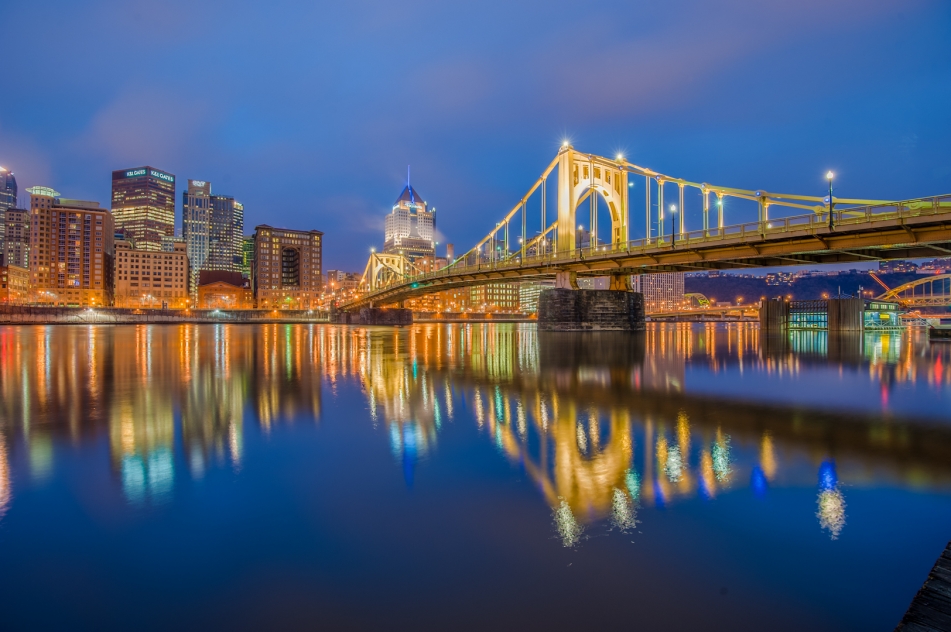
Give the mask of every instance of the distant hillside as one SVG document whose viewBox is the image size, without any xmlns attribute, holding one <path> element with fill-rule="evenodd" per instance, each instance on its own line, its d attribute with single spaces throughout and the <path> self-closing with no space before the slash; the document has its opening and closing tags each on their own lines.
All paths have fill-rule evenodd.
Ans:
<svg viewBox="0 0 951 632">
<path fill-rule="evenodd" d="M 809 300 L 822 298 L 823 292 L 833 297 L 841 293 L 845 295 L 858 295 L 860 285 L 864 291 L 873 291 L 873 297 L 885 292 L 867 272 L 843 272 L 835 276 L 811 277 L 800 278 L 790 284 L 778 285 L 767 285 L 764 278 L 746 278 L 729 275 L 710 278 L 700 277 L 685 277 L 685 291 L 689 293 L 701 293 L 712 300 L 735 303 L 740 296 L 746 304 L 760 301 L 761 297 L 773 298 L 791 296 L 791 300 Z M 893 273 L 878 275 L 890 287 L 895 287 L 922 277 L 913 273 Z"/>
</svg>

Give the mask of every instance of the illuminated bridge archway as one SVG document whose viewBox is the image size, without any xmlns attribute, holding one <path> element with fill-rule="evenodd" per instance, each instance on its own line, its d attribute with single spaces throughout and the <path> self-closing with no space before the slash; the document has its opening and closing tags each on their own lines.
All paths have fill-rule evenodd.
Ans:
<svg viewBox="0 0 951 632">
<path fill-rule="evenodd" d="M 930 276 L 915 280 L 892 289 L 877 298 L 881 300 L 897 301 L 903 305 L 911 307 L 936 306 L 951 306 L 951 274 L 941 274 L 943 275 Z"/>
<path fill-rule="evenodd" d="M 685 180 L 633 164 L 620 155 L 613 159 L 580 152 L 566 143 L 536 181 L 485 237 L 443 269 L 423 272 L 407 264 L 377 253 L 370 257 L 364 278 L 364 293 L 339 305 L 343 309 L 355 309 L 369 304 L 386 305 L 445 290 L 493 283 L 555 278 L 560 287 L 576 287 L 577 276 L 612 276 L 611 287 L 620 287 L 631 274 L 849 262 L 934 256 L 951 250 L 951 196 L 924 198 L 898 202 L 789 194 L 736 188 Z M 644 183 L 644 237 L 631 240 L 631 190 L 639 177 Z M 757 221 L 727 224 L 727 199 L 756 205 Z M 588 242 L 578 238 L 580 210 L 586 199 L 590 206 Z M 611 226 L 604 241 L 599 237 L 598 204 L 603 199 Z M 556 179 L 555 219 L 549 222 L 548 177 Z M 701 211 L 702 227 L 688 229 L 685 201 L 699 208 L 691 209 L 691 222 L 699 223 L 696 212 Z M 664 196 L 672 192 L 677 196 L 672 210 Z"/>
</svg>

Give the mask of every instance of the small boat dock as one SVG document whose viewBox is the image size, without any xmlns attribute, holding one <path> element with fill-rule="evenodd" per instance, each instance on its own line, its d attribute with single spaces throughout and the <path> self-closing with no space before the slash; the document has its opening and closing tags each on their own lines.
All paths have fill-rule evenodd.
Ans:
<svg viewBox="0 0 951 632">
<path fill-rule="evenodd" d="M 896 632 L 928 632 L 951 631 L 951 543 L 949 543 L 935 564 L 927 579 L 913 600 L 901 622 L 896 628 Z"/>
</svg>

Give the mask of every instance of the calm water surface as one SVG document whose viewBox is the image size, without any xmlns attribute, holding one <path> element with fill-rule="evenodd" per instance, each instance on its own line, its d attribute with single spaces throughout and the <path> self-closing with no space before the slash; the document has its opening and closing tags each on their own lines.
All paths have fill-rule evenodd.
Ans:
<svg viewBox="0 0 951 632">
<path fill-rule="evenodd" d="M 537 333 L 532 325 L 419 325 L 404 329 L 290 325 L 241 325 L 0 327 L 0 626 L 4 629 L 320 628 L 565 629 L 889 630 L 895 626 L 951 534 L 951 345 L 930 345 L 919 332 L 838 337 L 815 333 L 768 339 L 749 325 L 666 325 L 641 335 Z"/>
</svg>

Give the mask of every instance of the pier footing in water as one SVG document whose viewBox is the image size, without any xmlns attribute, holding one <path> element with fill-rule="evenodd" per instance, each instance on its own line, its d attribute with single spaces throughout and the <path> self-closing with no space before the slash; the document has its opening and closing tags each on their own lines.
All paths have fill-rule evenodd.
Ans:
<svg viewBox="0 0 951 632">
<path fill-rule="evenodd" d="M 538 309 L 538 329 L 542 331 L 641 331 L 645 329 L 645 316 L 643 294 L 619 290 L 591 290 L 560 288 L 543 290 L 539 298 Z"/>
<path fill-rule="evenodd" d="M 377 325 L 400 326 L 413 324 L 413 315 L 412 310 L 400 308 L 363 308 L 356 312 L 346 312 L 332 311 L 331 316 L 331 322 L 338 324 L 367 325 Z"/>
</svg>

